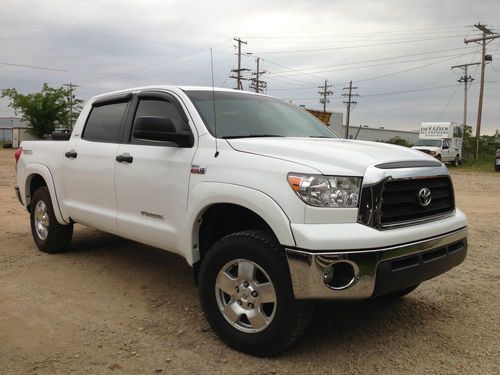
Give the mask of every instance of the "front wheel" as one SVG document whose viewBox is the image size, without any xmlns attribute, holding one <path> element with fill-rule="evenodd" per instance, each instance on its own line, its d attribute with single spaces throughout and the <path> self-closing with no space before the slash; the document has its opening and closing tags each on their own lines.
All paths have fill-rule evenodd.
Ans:
<svg viewBox="0 0 500 375">
<path fill-rule="evenodd" d="M 30 206 L 30 219 L 32 235 L 35 243 L 40 250 L 47 253 L 54 253 L 64 251 L 69 245 L 72 237 L 73 229 L 73 224 L 63 225 L 58 223 L 54 213 L 53 206 L 51 200 L 50 194 L 47 187 L 41 187 L 34 192 Z"/>
<path fill-rule="evenodd" d="M 215 243 L 203 259 L 199 274 L 200 300 L 208 321 L 221 340 L 234 349 L 257 356 L 270 356 L 278 354 L 294 342 L 303 333 L 311 318 L 311 306 L 295 300 L 285 255 L 272 235 L 264 231 L 241 231 L 227 236 Z"/>
</svg>

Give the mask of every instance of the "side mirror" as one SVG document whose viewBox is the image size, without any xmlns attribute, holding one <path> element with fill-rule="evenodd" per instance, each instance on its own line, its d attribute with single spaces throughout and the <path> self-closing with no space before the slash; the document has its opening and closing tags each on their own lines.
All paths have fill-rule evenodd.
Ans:
<svg viewBox="0 0 500 375">
<path fill-rule="evenodd" d="M 190 131 L 181 132 L 177 132 L 173 123 L 170 118 L 155 116 L 144 116 L 136 119 L 134 126 L 134 132 L 133 134 L 135 138 L 144 140 L 159 141 L 172 142 L 177 144 L 181 147 L 192 147 L 194 143 L 194 139 Z"/>
</svg>

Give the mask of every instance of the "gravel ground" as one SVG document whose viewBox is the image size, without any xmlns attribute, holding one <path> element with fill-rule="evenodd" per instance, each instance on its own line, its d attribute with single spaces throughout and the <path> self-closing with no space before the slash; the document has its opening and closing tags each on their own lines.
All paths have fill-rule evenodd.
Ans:
<svg viewBox="0 0 500 375">
<path fill-rule="evenodd" d="M 15 178 L 13 150 L 0 150 L 0 369 L 0 373 L 61 374 L 78 373 L 259 374 L 356 374 L 379 373 L 498 374 L 500 367 L 500 219 L 500 173 L 452 173 L 458 205 L 467 213 L 470 225 L 469 254 L 464 264 L 446 274 L 422 284 L 420 288 L 399 302 L 328 303 L 319 306 L 312 326 L 300 341 L 281 356 L 270 359 L 259 359 L 233 351 L 220 342 L 206 323 L 200 307 L 190 267 L 178 256 L 77 225 L 71 252 L 51 256 L 39 252 L 32 241 L 27 213 L 18 203 L 14 193 Z"/>
</svg>

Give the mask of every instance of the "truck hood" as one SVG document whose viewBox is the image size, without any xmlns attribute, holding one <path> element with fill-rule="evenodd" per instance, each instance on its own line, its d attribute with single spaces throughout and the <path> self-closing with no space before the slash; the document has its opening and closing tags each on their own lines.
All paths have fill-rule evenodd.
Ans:
<svg viewBox="0 0 500 375">
<path fill-rule="evenodd" d="M 303 138 L 286 138 L 251 138 L 227 139 L 228 143 L 236 150 L 290 161 L 313 168 L 324 174 L 363 176 L 367 167 L 371 165 L 388 162 L 418 160 L 436 160 L 421 152 L 405 147 L 375 142 L 347 140 L 343 139 Z"/>
</svg>

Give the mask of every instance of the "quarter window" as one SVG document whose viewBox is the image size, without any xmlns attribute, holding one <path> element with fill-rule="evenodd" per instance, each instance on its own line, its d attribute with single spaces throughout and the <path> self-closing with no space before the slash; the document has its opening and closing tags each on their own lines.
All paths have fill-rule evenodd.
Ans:
<svg viewBox="0 0 500 375">
<path fill-rule="evenodd" d="M 82 138 L 90 141 L 112 143 L 119 143 L 120 131 L 123 119 L 127 106 L 128 102 L 122 102 L 118 103 L 106 104 L 94 107 L 93 107 L 89 116 L 83 133 Z"/>
</svg>

